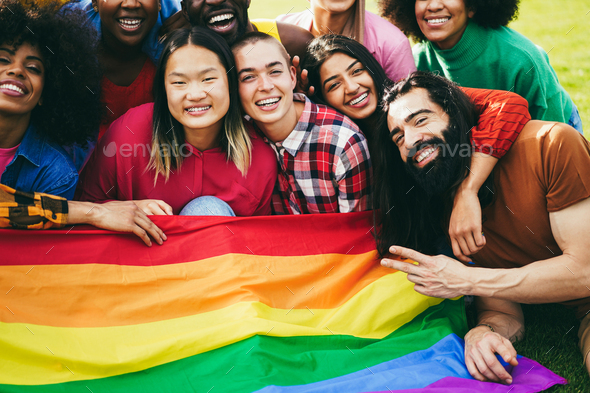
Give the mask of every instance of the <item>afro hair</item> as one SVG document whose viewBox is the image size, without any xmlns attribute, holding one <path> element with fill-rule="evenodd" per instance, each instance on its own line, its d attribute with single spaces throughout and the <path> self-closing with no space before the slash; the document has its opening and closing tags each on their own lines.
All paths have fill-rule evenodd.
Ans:
<svg viewBox="0 0 590 393">
<path fill-rule="evenodd" d="M 465 0 L 465 5 L 467 10 L 474 11 L 474 16 L 471 20 L 484 27 L 497 28 L 501 26 L 506 26 L 509 22 L 517 17 L 518 7 L 520 0 Z M 379 8 L 382 17 L 388 20 L 395 25 L 407 35 L 417 41 L 425 41 L 426 38 L 420 29 L 415 16 L 415 6 L 416 0 L 379 0 Z"/>
<path fill-rule="evenodd" d="M 31 121 L 37 128 L 40 133 L 47 135 L 54 141 L 65 146 L 77 143 L 83 146 L 96 136 L 100 119 L 100 83 L 101 75 L 96 53 L 96 31 L 86 25 L 87 19 L 83 11 L 61 9 L 61 3 L 57 1 L 48 1 L 43 6 L 31 0 L 1 0 L 0 5 L 0 44 L 17 48 L 25 42 L 40 50 L 45 70 L 44 86 L 42 94 L 43 104 L 35 107 L 31 115 Z"/>
</svg>

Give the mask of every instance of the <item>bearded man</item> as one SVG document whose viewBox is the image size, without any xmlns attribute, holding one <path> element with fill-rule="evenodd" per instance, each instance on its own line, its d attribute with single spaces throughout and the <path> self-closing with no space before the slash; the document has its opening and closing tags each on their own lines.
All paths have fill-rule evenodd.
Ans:
<svg viewBox="0 0 590 393">
<path fill-rule="evenodd" d="M 582 319 L 579 333 L 581 350 L 590 372 L 590 225 L 590 143 L 572 127 L 561 123 L 533 121 L 527 123 L 507 154 L 501 158 L 479 193 L 486 246 L 472 256 L 473 262 L 465 264 L 444 256 L 430 256 L 437 238 L 446 229 L 457 187 L 469 172 L 469 135 L 479 116 L 476 109 L 466 96 L 454 83 L 433 74 L 417 72 L 389 89 L 384 99 L 388 130 L 383 130 L 375 142 L 373 160 L 377 202 L 380 207 L 381 229 L 376 233 L 380 255 L 392 254 L 415 261 L 417 265 L 385 258 L 382 265 L 406 272 L 416 291 L 429 296 L 448 298 L 464 295 L 475 295 L 479 321 L 465 336 L 465 362 L 475 379 L 511 383 L 513 379 L 494 355 L 499 354 L 508 364 L 517 365 L 516 354 L 512 342 L 524 334 L 524 320 L 520 303 L 561 303 L 577 309 L 577 316 Z"/>
</svg>

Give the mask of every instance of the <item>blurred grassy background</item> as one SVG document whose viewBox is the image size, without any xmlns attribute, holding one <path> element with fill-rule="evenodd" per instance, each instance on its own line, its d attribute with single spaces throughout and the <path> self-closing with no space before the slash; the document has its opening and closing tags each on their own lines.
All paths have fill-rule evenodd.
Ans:
<svg viewBox="0 0 590 393">
<path fill-rule="evenodd" d="M 519 16 L 510 26 L 524 35 L 548 52 L 551 63 L 558 75 L 560 82 L 568 92 L 579 109 L 585 130 L 585 136 L 590 139 L 590 46 L 588 42 L 590 34 L 590 0 L 571 0 L 563 1 L 541 0 L 521 0 Z M 572 311 L 557 305 L 524 305 L 524 309 L 527 326 L 527 333 L 524 340 L 515 344 L 518 353 L 536 360 L 550 369 L 569 380 L 569 385 L 553 387 L 547 391 L 554 393 L 585 393 L 590 392 L 590 379 L 582 362 L 582 356 L 577 345 L 577 331 L 579 324 Z M 305 10 L 309 5 L 308 0 L 252 0 L 250 14 L 252 18 L 273 18 L 280 14 Z M 377 14 L 377 0 L 367 0 L 367 8 Z M 473 324 L 475 312 L 472 308 L 468 313 Z"/>
<path fill-rule="evenodd" d="M 523 34 L 548 52 L 551 63 L 558 75 L 560 82 L 568 92 L 579 109 L 585 131 L 585 136 L 590 139 L 590 45 L 588 41 L 590 34 L 590 0 L 569 0 L 565 1 L 543 0 L 521 0 L 519 16 L 517 20 L 508 25 Z M 297 12 L 305 10 L 309 5 L 308 0 L 252 0 L 250 8 L 250 14 L 252 18 L 273 18 L 280 14 Z M 377 14 L 377 0 L 366 0 L 367 9 Z"/>
</svg>

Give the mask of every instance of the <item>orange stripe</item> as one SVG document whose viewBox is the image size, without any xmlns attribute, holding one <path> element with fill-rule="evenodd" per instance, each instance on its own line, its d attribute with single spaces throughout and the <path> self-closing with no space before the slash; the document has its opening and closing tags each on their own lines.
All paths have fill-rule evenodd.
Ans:
<svg viewBox="0 0 590 393">
<path fill-rule="evenodd" d="M 225 308 L 239 302 L 260 302 L 270 307 L 282 309 L 330 309 L 340 306 L 366 286 L 393 270 L 381 267 L 376 259 L 376 252 L 371 252 L 357 255 L 325 254 L 313 256 L 277 257 L 231 254 L 195 262 L 147 267 L 93 264 L 73 265 L 0 266 L 0 290 L 6 293 L 0 308 L 0 321 L 67 327 L 100 327 L 139 324 L 188 316 Z"/>
</svg>

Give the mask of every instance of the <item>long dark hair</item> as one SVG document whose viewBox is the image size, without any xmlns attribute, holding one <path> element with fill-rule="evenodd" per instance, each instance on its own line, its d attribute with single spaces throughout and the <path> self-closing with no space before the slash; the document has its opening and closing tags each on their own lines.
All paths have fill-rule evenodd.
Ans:
<svg viewBox="0 0 590 393">
<path fill-rule="evenodd" d="M 377 248 L 381 256 L 386 255 L 391 245 L 398 245 L 415 249 L 421 252 L 432 254 L 435 250 L 435 240 L 442 235 L 446 234 L 456 192 L 458 187 L 468 175 L 471 164 L 471 154 L 460 154 L 455 159 L 460 160 L 457 171 L 451 175 L 451 185 L 442 195 L 428 196 L 406 171 L 398 148 L 391 139 L 388 128 L 384 125 L 373 139 L 371 153 L 374 169 L 374 205 L 379 206 L 381 210 L 374 212 L 378 223 L 376 233 Z M 382 104 L 386 113 L 392 102 L 416 88 L 426 89 L 432 102 L 440 106 L 448 116 L 450 129 L 459 146 L 470 146 L 471 128 L 476 125 L 479 117 L 477 108 L 456 84 L 442 77 L 429 73 L 417 71 L 385 91 Z M 483 207 L 491 202 L 493 193 L 491 176 L 486 182 L 479 196 Z"/>
<path fill-rule="evenodd" d="M 170 168 L 179 168 L 182 162 L 182 156 L 180 149 L 185 141 L 184 127 L 170 114 L 165 87 L 165 76 L 166 66 L 172 53 L 181 48 L 188 45 L 195 45 L 206 49 L 216 54 L 227 73 L 230 102 L 230 106 L 224 118 L 224 131 L 221 136 L 220 144 L 226 153 L 229 161 L 230 159 L 245 177 L 251 161 L 251 141 L 242 120 L 238 92 L 238 80 L 233 56 L 228 45 L 223 38 L 209 29 L 195 26 L 190 29 L 179 29 L 169 35 L 158 63 L 153 85 L 154 101 L 152 147 L 152 155 L 147 169 L 154 169 L 156 173 L 154 183 L 160 173 L 168 180 L 170 173 Z"/>
<path fill-rule="evenodd" d="M 382 101 L 383 94 L 386 88 L 392 84 L 392 83 L 386 75 L 382 67 L 365 46 L 352 39 L 342 35 L 333 34 L 329 34 L 318 37 L 311 41 L 307 48 L 307 52 L 302 62 L 302 69 L 306 69 L 308 72 L 309 85 L 314 87 L 314 94 L 313 101 L 328 105 L 322 92 L 322 85 L 320 75 L 320 70 L 323 63 L 336 53 L 343 53 L 361 62 L 368 71 L 375 85 L 378 96 L 378 102 Z M 366 119 L 353 119 L 359 126 L 369 141 L 374 133 L 374 129 L 379 122 L 383 112 L 377 109 L 373 116 Z"/>
</svg>

